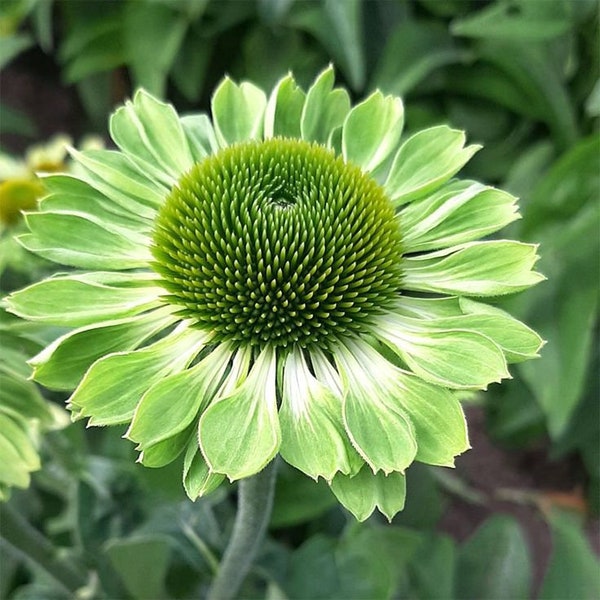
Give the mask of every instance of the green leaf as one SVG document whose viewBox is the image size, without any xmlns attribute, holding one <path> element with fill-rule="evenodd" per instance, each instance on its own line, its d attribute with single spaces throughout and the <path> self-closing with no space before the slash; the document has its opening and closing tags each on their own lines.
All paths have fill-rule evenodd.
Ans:
<svg viewBox="0 0 600 600">
<path fill-rule="evenodd" d="M 202 24 L 199 20 L 191 23 L 183 40 L 180 50 L 177 54 L 170 70 L 170 75 L 179 92 L 183 95 L 188 102 L 197 102 L 203 90 L 209 68 L 212 63 L 215 44 L 204 35 Z M 198 7 L 200 2 L 193 5 Z"/>
<path fill-rule="evenodd" d="M 17 56 L 33 45 L 34 41 L 29 35 L 23 34 L 15 34 L 11 35 L 4 35 L 0 36 L 0 69 L 2 69 Z"/>
<path fill-rule="evenodd" d="M 296 138 L 301 137 L 301 131 L 300 127 L 301 117 L 306 96 L 302 89 L 298 87 L 291 73 L 278 82 L 271 94 L 268 101 L 265 113 L 264 134 L 265 138 L 277 136 Z"/>
<path fill-rule="evenodd" d="M 314 481 L 299 471 L 282 463 L 278 468 L 274 505 L 270 524 L 271 528 L 288 527 L 315 520 L 333 506 L 337 504 L 335 496 L 331 492 L 329 486 L 324 480 Z"/>
<path fill-rule="evenodd" d="M 145 340 L 158 333 L 177 320 L 168 313 L 161 314 L 158 310 L 112 321 L 107 321 L 77 329 L 60 337 L 29 361 L 34 368 L 33 378 L 47 388 L 61 390 L 73 390 L 92 363 L 104 356 L 112 353 L 132 350 L 138 347 Z"/>
<path fill-rule="evenodd" d="M 437 252 L 408 257 L 404 261 L 404 287 L 410 290 L 441 293 L 460 294 L 471 296 L 491 296 L 515 293 L 543 281 L 545 277 L 531 270 L 537 260 L 537 245 L 504 240 L 500 241 L 472 242 Z"/>
<path fill-rule="evenodd" d="M 256 360 L 248 377 L 230 393 L 222 396 L 212 403 L 200 418 L 199 431 L 200 447 L 211 471 L 224 474 L 232 481 L 253 475 L 266 466 L 279 450 L 281 435 L 277 411 L 277 402 L 275 384 L 276 357 L 273 348 L 266 347 Z"/>
<path fill-rule="evenodd" d="M 413 135 L 401 146 L 396 155 L 384 187 L 390 198 L 397 207 L 434 191 L 459 171 L 481 147 L 476 145 L 464 147 L 465 139 L 464 132 L 451 129 L 446 126 L 438 126 L 421 131 Z"/>
<path fill-rule="evenodd" d="M 185 368 L 189 362 L 199 351 L 204 340 L 197 330 L 177 330 L 161 340 L 142 349 L 105 356 L 92 365 L 69 400 L 69 407 L 74 413 L 74 418 L 90 417 L 89 425 L 113 425 L 130 421 L 137 405 L 146 391 L 154 384 L 173 373 Z"/>
<path fill-rule="evenodd" d="M 455 595 L 459 598 L 488 598 L 512 600 L 516 598 L 529 598 L 531 590 L 531 561 L 526 542 L 519 526 L 513 519 L 503 515 L 496 515 L 487 520 L 460 549 L 458 558 Z"/>
<path fill-rule="evenodd" d="M 447 65 L 463 62 L 469 56 L 468 52 L 456 47 L 445 23 L 437 22 L 427 22 L 414 19 L 407 19 L 392 30 L 378 61 L 372 81 L 371 87 L 380 89 L 385 93 L 405 97 L 424 81 L 435 78 L 437 70 Z"/>
<path fill-rule="evenodd" d="M 138 449 L 143 450 L 182 431 L 195 421 L 209 403 L 216 392 L 230 360 L 232 352 L 228 345 L 222 343 L 198 363 L 192 367 L 158 381 L 143 396 L 134 413 L 131 425 L 125 436 L 138 444 Z"/>
<path fill-rule="evenodd" d="M 390 387 L 387 381 L 371 376 L 386 369 L 388 364 L 384 358 L 369 347 L 359 348 L 357 343 L 348 348 L 336 348 L 335 357 L 344 387 L 344 398 L 343 413 L 346 430 L 354 446 L 374 472 L 381 470 L 385 473 L 396 471 L 403 472 L 414 459 L 417 451 L 417 447 L 414 431 L 407 413 L 390 398 Z"/>
<path fill-rule="evenodd" d="M 171 6 L 154 2 L 138 2 L 127 3 L 124 13 L 123 28 L 124 47 L 127 58 L 127 63 L 132 73 L 135 86 L 144 87 L 148 92 L 162 97 L 165 93 L 167 77 L 175 59 L 181 47 L 188 24 L 185 15 L 175 10 Z M 160 47 L 160 52 L 155 51 Z"/>
<path fill-rule="evenodd" d="M 342 149 L 345 160 L 353 162 L 362 167 L 365 171 L 370 172 L 383 163 L 388 156 L 394 151 L 401 136 L 404 119 L 404 109 L 401 99 L 390 96 L 385 97 L 381 92 L 377 91 L 351 110 L 344 121 L 342 133 Z"/>
<path fill-rule="evenodd" d="M 235 84 L 232 80 L 226 77 L 214 92 L 211 105 L 216 135 L 221 146 L 226 146 L 238 142 L 261 138 L 266 104 L 266 97 L 264 92 L 249 82 L 244 82 L 239 85 Z"/>
<path fill-rule="evenodd" d="M 317 77 L 307 93 L 301 117 L 301 129 L 302 139 L 323 144 L 329 144 L 333 131 L 343 123 L 346 116 L 350 110 L 350 100 L 346 91 L 338 88 L 333 89 L 335 75 L 331 66 Z"/>
<path fill-rule="evenodd" d="M 550 513 L 549 519 L 552 533 L 552 551 L 539 596 L 540 600 L 561 600 L 568 598 L 592 599 L 600 596 L 600 564 L 592 549 L 589 545 L 578 522 L 570 514 L 559 512 Z"/>
<path fill-rule="evenodd" d="M 375 474 L 365 465 L 356 475 L 348 476 L 338 473 L 331 482 L 331 489 L 340 502 L 361 522 L 367 519 L 373 512 L 377 508 L 391 521 L 395 514 L 403 509 L 406 492 L 405 478 L 401 473 L 393 472 L 386 475 L 381 471 Z"/>
<path fill-rule="evenodd" d="M 292 352 L 288 355 L 285 365 L 282 403 L 279 414 L 282 439 L 280 453 L 287 462 L 314 479 L 322 476 L 329 482 L 338 471 L 347 474 L 355 472 L 357 463 L 362 465 L 362 461 L 352 446 L 344 428 L 342 414 L 342 400 L 310 374 L 302 353 Z"/>
<path fill-rule="evenodd" d="M 169 538 L 163 535 L 138 536 L 121 540 L 113 540 L 107 544 L 105 551 L 116 571 L 120 576 L 125 587 L 134 599 L 139 600 L 150 598 L 164 598 L 166 594 L 165 587 L 165 581 L 170 561 L 171 552 Z"/>
<path fill-rule="evenodd" d="M 14 293 L 7 298 L 8 310 L 23 318 L 48 324 L 78 327 L 97 323 L 102 321 L 132 316 L 157 306 L 161 288 L 155 286 L 152 275 L 98 272 L 78 275 L 60 275 L 51 277 Z"/>
<path fill-rule="evenodd" d="M 416 591 L 416 597 L 420 600 L 455 600 L 456 596 L 454 591 L 455 583 L 456 545 L 450 537 L 443 535 L 437 535 L 421 546 L 415 557 L 411 562 L 409 566 L 413 583 L 410 587 Z M 411 494 L 415 491 L 411 489 Z"/>
<path fill-rule="evenodd" d="M 469 181 L 457 181 L 449 184 L 426 198 L 411 203 L 404 207 L 398 218 L 401 224 L 403 233 L 403 245 L 407 253 L 445 248 L 454 245 L 479 239 L 500 229 L 519 218 L 515 197 L 503 191 Z"/>
<path fill-rule="evenodd" d="M 138 90 L 133 99 L 113 113 L 110 119 L 110 132 L 113 139 L 122 150 L 144 171 L 152 172 L 155 178 L 167 185 L 173 185 L 183 173 L 188 171 L 194 163 L 182 125 L 176 112 L 171 105 L 161 102 L 144 90 Z"/>
</svg>

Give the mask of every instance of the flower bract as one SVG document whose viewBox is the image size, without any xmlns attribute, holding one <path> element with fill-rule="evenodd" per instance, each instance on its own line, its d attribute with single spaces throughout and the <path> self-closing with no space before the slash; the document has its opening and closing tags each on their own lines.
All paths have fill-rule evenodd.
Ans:
<svg viewBox="0 0 600 600">
<path fill-rule="evenodd" d="M 483 299 L 522 291 L 543 279 L 534 269 L 536 246 L 490 236 L 519 217 L 515 198 L 502 190 L 455 177 L 479 147 L 465 144 L 465 134 L 443 125 L 403 136 L 403 102 L 377 91 L 353 107 L 344 89 L 334 88 L 334 72 L 329 67 L 304 92 L 289 74 L 267 95 L 254 85 L 225 79 L 213 94 L 211 114 L 180 115 L 142 90 L 111 116 L 110 131 L 118 150 L 73 151 L 79 175 L 50 175 L 43 180 L 50 192 L 37 211 L 26 216 L 30 232 L 20 238 L 22 245 L 46 258 L 74 268 L 11 295 L 10 310 L 26 319 L 73 328 L 32 359 L 35 380 L 50 388 L 74 390 L 68 404 L 76 418 L 88 418 L 91 425 L 127 425 L 126 436 L 137 444 L 143 464 L 157 468 L 183 457 L 183 484 L 191 499 L 210 492 L 223 481 L 253 476 L 278 455 L 311 478 L 325 478 L 340 501 L 362 521 L 377 507 L 390 519 L 404 504 L 404 472 L 414 460 L 449 467 L 469 446 L 465 421 L 457 395 L 465 390 L 480 390 L 509 376 L 507 364 L 535 357 L 542 343 L 534 331 Z"/>
</svg>

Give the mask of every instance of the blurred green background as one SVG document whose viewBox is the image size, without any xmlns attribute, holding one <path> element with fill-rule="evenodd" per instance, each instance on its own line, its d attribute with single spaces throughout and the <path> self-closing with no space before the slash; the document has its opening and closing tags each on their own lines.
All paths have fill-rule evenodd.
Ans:
<svg viewBox="0 0 600 600">
<path fill-rule="evenodd" d="M 269 88 L 290 69 L 305 87 L 328 62 L 335 65 L 338 79 L 358 101 L 376 88 L 405 99 L 407 132 L 442 123 L 466 130 L 469 141 L 485 145 L 465 169 L 465 175 L 504 188 L 519 197 L 523 218 L 502 234 L 541 244 L 539 269 L 549 281 L 502 303 L 548 340 L 540 359 L 513 368 L 513 380 L 467 402 L 473 450 L 459 459 L 456 472 L 418 466 L 408 472 L 408 507 L 389 525 L 375 516 L 360 527 L 340 509 L 327 488 L 282 468 L 269 539 L 243 597 L 278 599 L 349 598 L 547 598 L 580 600 L 600 598 L 600 568 L 597 560 L 600 458 L 598 315 L 600 259 L 600 60 L 598 3 L 591 0 L 4 0 L 0 6 L 0 147 L 18 159 L 28 145 L 62 131 L 77 140 L 89 132 L 106 137 L 107 118 L 113 108 L 140 86 L 174 103 L 180 112 L 208 110 L 212 88 L 226 74 Z M 26 491 L 12 491 L 11 503 L 74 561 L 99 574 L 89 591 L 110 598 L 201 598 L 227 539 L 236 506 L 234 486 L 193 504 L 184 498 L 176 468 L 153 471 L 133 464 L 133 450 L 117 430 L 86 431 L 80 423 L 51 431 L 41 438 L 42 466 Z M 59 405 L 65 398 L 36 388 L 23 367 L 12 368 L 57 332 L 36 330 L 2 316 L 3 346 L 13 361 L 0 363 L 0 374 L 19 372 L 19 393 Z M 24 563 L 0 544 L 0 597 L 22 600 L 66 597 L 47 574 Z M 4 225 L 1 234 L 2 296 L 53 268 L 26 257 L 13 258 L 14 246 L 8 242 L 19 226 Z M 17 392 L 0 385 L 0 399 Z"/>
</svg>

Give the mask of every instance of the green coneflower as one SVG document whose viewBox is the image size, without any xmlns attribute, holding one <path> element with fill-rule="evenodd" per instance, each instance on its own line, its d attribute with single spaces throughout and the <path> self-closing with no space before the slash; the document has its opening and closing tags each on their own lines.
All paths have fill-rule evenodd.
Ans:
<svg viewBox="0 0 600 600">
<path fill-rule="evenodd" d="M 312 478 L 324 477 L 340 501 L 361 520 L 377 507 L 390 518 L 404 505 L 404 471 L 414 460 L 448 466 L 468 445 L 465 421 L 455 390 L 479 390 L 508 376 L 507 363 L 535 357 L 542 341 L 533 331 L 504 312 L 477 299 L 520 291 L 543 279 L 534 271 L 536 246 L 508 240 L 477 241 L 518 218 L 515 198 L 502 190 L 453 178 L 479 147 L 465 145 L 464 133 L 441 125 L 402 139 L 403 111 L 401 100 L 376 92 L 352 108 L 346 91 L 333 88 L 334 72 L 328 68 L 305 94 L 290 75 L 279 82 L 268 98 L 255 85 L 224 80 L 213 95 L 211 115 L 181 116 L 142 90 L 111 117 L 111 134 L 119 150 L 73 152 L 82 174 L 49 176 L 44 181 L 51 193 L 27 219 L 31 233 L 22 236 L 21 244 L 46 258 L 81 270 L 57 275 L 10 296 L 11 311 L 25 318 L 76 328 L 53 343 L 32 360 L 36 380 L 53 389 L 76 389 L 68 402 L 75 418 L 88 418 L 91 425 L 129 424 L 126 436 L 138 445 L 144 465 L 160 467 L 183 455 L 184 488 L 192 499 L 215 489 L 224 479 L 237 480 L 257 474 L 277 455 Z"/>
</svg>

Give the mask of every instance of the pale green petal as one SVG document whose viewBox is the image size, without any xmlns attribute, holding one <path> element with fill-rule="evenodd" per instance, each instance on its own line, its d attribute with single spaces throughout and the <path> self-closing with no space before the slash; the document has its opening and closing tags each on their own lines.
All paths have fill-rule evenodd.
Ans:
<svg viewBox="0 0 600 600">
<path fill-rule="evenodd" d="M 420 297 L 413 297 L 403 294 L 399 298 L 394 308 L 398 312 L 404 315 L 428 319 L 458 316 L 463 314 L 458 297 L 454 296 L 426 298 Z"/>
<path fill-rule="evenodd" d="M 3 458 L 0 461 L 0 484 L 22 488 L 28 488 L 30 481 L 29 470 L 14 445 L 0 432 L 0 456 Z"/>
<path fill-rule="evenodd" d="M 388 404 L 408 416 L 413 427 L 417 446 L 416 460 L 437 465 L 452 466 L 456 455 L 460 454 L 469 448 L 464 414 L 456 396 L 448 390 L 421 380 L 418 376 L 406 372 L 385 360 L 381 360 L 376 350 L 365 344 L 352 343 L 350 348 L 358 365 L 379 363 L 378 369 L 372 371 L 379 387 L 379 394 L 386 398 Z"/>
<path fill-rule="evenodd" d="M 102 358 L 92 365 L 69 400 L 69 407 L 73 410 L 75 418 L 90 417 L 89 425 L 113 425 L 130 421 L 137 405 L 146 391 L 155 383 L 172 374 L 184 369 L 204 345 L 206 336 L 196 329 L 177 329 L 168 336 L 146 348 L 129 352 L 115 353 Z"/>
<path fill-rule="evenodd" d="M 78 327 L 103 321 L 131 316 L 159 305 L 159 295 L 165 291 L 157 285 L 150 274 L 116 273 L 97 272 L 84 274 L 54 276 L 13 293 L 6 299 L 9 311 L 23 318 L 48 324 Z"/>
<path fill-rule="evenodd" d="M 135 349 L 143 342 L 175 322 L 177 318 L 170 314 L 171 310 L 158 309 L 153 311 L 121 319 L 97 323 L 74 330 L 58 338 L 28 362 L 34 367 L 33 378 L 47 388 L 61 390 L 70 390 L 74 389 L 92 363 L 104 356 L 116 352 L 122 352 Z"/>
<path fill-rule="evenodd" d="M 276 384 L 276 354 L 272 348 L 266 347 L 256 360 L 247 378 L 229 395 L 221 397 L 210 405 L 201 418 L 199 429 L 200 446 L 210 470 L 225 475 L 232 481 L 256 474 L 270 462 L 279 449 L 281 438 L 277 409 Z"/>
<path fill-rule="evenodd" d="M 348 474 L 356 471 L 358 465 L 364 463 L 352 446 L 344 428 L 341 398 L 320 382 L 310 373 L 302 353 L 297 349 L 289 354 L 285 363 L 282 402 L 279 415 L 282 439 L 280 453 L 287 462 L 314 479 L 322 477 L 330 481 L 337 471 Z"/>
<path fill-rule="evenodd" d="M 137 90 L 132 101 L 128 101 L 111 115 L 109 130 L 112 138 L 121 149 L 136 165 L 143 173 L 151 172 L 154 178 L 169 185 L 175 183 L 183 173 L 189 170 L 193 164 L 193 159 L 182 127 L 177 114 L 173 107 L 158 100 L 144 90 Z"/>
<path fill-rule="evenodd" d="M 181 124 L 188 141 L 194 159 L 197 163 L 207 156 L 218 151 L 219 147 L 214 129 L 209 117 L 205 114 L 193 114 L 181 118 Z"/>
<path fill-rule="evenodd" d="M 196 429 L 195 424 L 191 424 L 186 428 L 173 436 L 144 448 L 138 460 L 142 464 L 147 467 L 158 468 L 168 465 L 178 458 L 186 448 L 191 438 L 196 441 Z"/>
<path fill-rule="evenodd" d="M 476 145 L 464 147 L 465 139 L 464 132 L 451 129 L 446 126 L 438 126 L 418 132 L 408 139 L 400 148 L 393 161 L 390 172 L 384 186 L 385 191 L 396 206 L 407 203 L 434 191 L 456 174 L 481 147 Z"/>
<path fill-rule="evenodd" d="M 263 91 L 249 82 L 244 82 L 239 85 L 235 84 L 230 78 L 226 77 L 216 90 L 212 99 L 212 112 L 216 136 L 221 146 L 224 147 L 234 143 L 254 139 L 260 139 L 262 134 L 263 122 L 266 105 L 266 97 Z"/>
<path fill-rule="evenodd" d="M 342 125 L 350 109 L 350 100 L 346 91 L 339 88 L 333 89 L 334 80 L 335 78 L 333 68 L 330 66 L 319 75 L 307 93 L 301 117 L 301 129 L 302 139 L 327 145 L 330 140 L 333 130 Z"/>
<path fill-rule="evenodd" d="M 397 471 L 403 472 L 415 458 L 417 447 L 413 427 L 402 407 L 396 406 L 389 394 L 387 382 L 380 379 L 378 375 L 387 362 L 379 355 L 371 354 L 367 360 L 357 360 L 357 349 L 365 343 L 352 343 L 351 349 L 341 346 L 335 348 L 334 356 L 343 382 L 345 395 L 343 409 L 345 427 L 354 446 L 374 472 L 381 470 L 386 473 Z M 363 359 L 368 355 L 363 352 Z"/>
<path fill-rule="evenodd" d="M 408 290 L 466 295 L 471 296 L 493 296 L 517 292 L 543 281 L 545 277 L 531 270 L 537 261 L 537 245 L 505 240 L 500 241 L 472 242 L 438 252 L 405 258 L 403 262 L 404 275 L 403 286 Z"/>
<path fill-rule="evenodd" d="M 387 313 L 375 319 L 375 335 L 396 351 L 405 363 L 418 375 L 426 380 L 446 387 L 458 389 L 485 389 L 491 382 L 499 382 L 502 378 L 510 377 L 502 351 L 490 338 L 478 332 L 446 327 L 437 321 L 417 319 L 392 313 Z"/>
<path fill-rule="evenodd" d="M 232 355 L 229 345 L 222 343 L 193 367 L 165 378 L 154 384 L 143 396 L 134 413 L 131 425 L 125 436 L 138 444 L 138 448 L 142 450 L 181 432 L 193 422 L 198 420 L 200 414 L 206 408 L 216 392 Z"/>
<path fill-rule="evenodd" d="M 189 498 L 194 501 L 198 498 L 208 494 L 216 489 L 225 479 L 224 475 L 212 472 L 209 468 L 199 450 L 197 437 L 193 436 L 188 443 L 184 460 L 183 479 L 184 488 Z"/>
<path fill-rule="evenodd" d="M 103 194 L 84 181 L 70 175 L 62 174 L 54 174 L 43 177 L 43 183 L 50 195 L 40 201 L 40 209 L 49 211 L 58 210 L 74 210 L 98 216 L 104 219 L 115 219 L 116 224 L 136 223 L 143 231 L 152 227 L 152 219 L 155 213 L 151 211 L 145 215 L 143 210 L 138 211 L 134 202 L 132 207 L 127 208 L 110 200 Z"/>
<path fill-rule="evenodd" d="M 342 141 L 342 153 L 345 160 L 359 165 L 367 172 L 374 171 L 395 149 L 401 136 L 404 120 L 404 110 L 402 102 L 399 98 L 391 96 L 384 96 L 380 91 L 376 91 L 364 101 L 353 108 L 347 116 L 343 126 Z"/>
<path fill-rule="evenodd" d="M 295 138 L 301 138 L 301 131 L 300 127 L 301 117 L 306 95 L 302 89 L 298 87 L 292 75 L 289 74 L 277 83 L 269 98 L 265 112 L 264 137 L 268 138 L 276 136 Z"/>
<path fill-rule="evenodd" d="M 408 204 L 399 215 L 403 236 L 403 248 L 407 253 L 446 248 L 454 245 L 479 239 L 500 229 L 519 218 L 515 197 L 503 191 L 469 181 L 458 181 L 445 186 L 427 198 Z"/>
<path fill-rule="evenodd" d="M 366 520 L 373 512 L 377 508 L 390 520 L 404 508 L 406 491 L 405 477 L 401 473 L 393 472 L 387 475 L 381 472 L 373 474 L 367 467 L 363 467 L 360 472 L 352 477 L 341 474 L 336 475 L 331 484 L 331 489 L 341 504 L 361 522 Z"/>
<path fill-rule="evenodd" d="M 18 237 L 22 245 L 49 260 L 72 266 L 89 269 L 111 269 L 118 270 L 145 267 L 152 258 L 149 248 L 150 238 L 142 233 L 81 213 L 61 211 L 62 212 L 31 212 L 24 216 L 31 233 Z"/>
<path fill-rule="evenodd" d="M 132 212 L 137 212 L 148 218 L 154 218 L 157 210 L 163 203 L 165 198 L 169 191 L 169 187 L 159 183 L 139 173 L 127 157 L 120 152 L 103 150 L 93 150 L 82 152 L 71 150 L 72 157 L 78 162 L 82 172 L 82 179 L 115 203 Z"/>
</svg>

